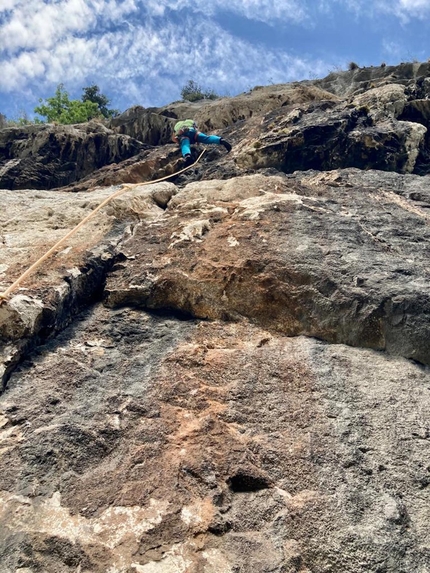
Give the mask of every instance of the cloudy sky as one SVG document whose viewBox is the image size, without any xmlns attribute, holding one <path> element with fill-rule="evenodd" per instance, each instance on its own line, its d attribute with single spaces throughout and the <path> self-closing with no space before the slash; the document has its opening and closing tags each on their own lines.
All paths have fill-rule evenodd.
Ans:
<svg viewBox="0 0 430 573">
<path fill-rule="evenodd" d="M 352 60 L 362 66 L 398 63 L 402 61 L 425 61 L 430 58 L 430 0 L 0 0 L 0 111 L 12 120 L 25 112 L 31 117 L 39 99 L 52 96 L 58 83 L 63 83 L 72 99 L 80 99 L 83 87 L 95 84 L 110 98 L 112 107 L 122 111 L 133 105 L 158 106 L 180 99 L 181 88 L 190 79 L 222 95 L 235 95 L 256 86 L 322 77 L 337 69 L 346 69 Z"/>
</svg>

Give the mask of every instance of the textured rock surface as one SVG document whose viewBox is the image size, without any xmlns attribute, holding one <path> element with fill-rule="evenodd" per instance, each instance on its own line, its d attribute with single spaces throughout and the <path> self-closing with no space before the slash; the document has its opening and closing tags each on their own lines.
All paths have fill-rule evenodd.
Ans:
<svg viewBox="0 0 430 573">
<path fill-rule="evenodd" d="M 111 120 L 111 126 L 121 133 L 152 143 L 168 143 L 171 139 L 173 125 L 179 119 L 186 117 L 193 117 L 203 131 L 219 130 L 257 115 L 265 114 L 275 109 L 292 105 L 298 105 L 313 101 L 327 100 L 332 101 L 339 101 L 337 97 L 326 91 L 311 85 L 291 84 L 281 84 L 266 87 L 258 86 L 249 92 L 230 98 L 221 98 L 217 100 L 202 100 L 194 103 L 186 102 L 177 102 L 161 108 L 151 108 L 147 109 L 137 106 L 128 110 L 118 117 Z"/>
<path fill-rule="evenodd" d="M 244 324 L 182 322 L 129 309 L 109 310 L 97 305 L 54 342 L 42 348 L 14 376 L 2 404 L 1 508 L 2 570 L 59 571 L 195 572 L 338 571 L 346 572 L 391 571 L 426 571 L 429 555 L 428 543 L 429 429 L 430 386 L 428 374 L 412 363 L 372 351 L 330 346 L 305 338 L 288 339 Z"/>
<path fill-rule="evenodd" d="M 397 174 L 394 185 L 377 173 L 369 173 L 365 185 L 353 185 L 355 171 L 339 171 L 324 175 L 314 173 L 288 178 L 255 176 L 187 185 L 171 202 L 155 241 L 152 224 L 140 227 L 127 245 L 126 253 L 135 255 L 124 270 L 120 269 L 109 276 L 107 284 L 107 305 L 133 304 L 149 308 L 169 307 L 201 318 L 238 320 L 245 317 L 267 328 L 272 328 L 289 336 L 305 334 L 333 342 L 382 349 L 430 364 L 428 339 L 430 334 L 430 297 L 428 263 L 430 238 L 429 217 L 425 210 L 392 191 L 405 180 Z M 430 178 L 414 178 L 417 188 L 428 189 Z"/>
<path fill-rule="evenodd" d="M 103 131 L 105 149 L 127 151 L 97 165 L 89 143 L 101 134 L 92 125 L 21 132 L 0 131 L 0 137 L 16 154 L 0 167 L 0 178 L 15 175 L 13 190 L 0 190 L 0 290 L 6 289 L 31 264 L 125 182 L 131 184 L 0 304 L 0 374 L 4 388 L 0 400 L 0 573 L 429 573 L 430 465 L 430 245 L 430 197 L 427 63 L 340 73 L 318 82 L 257 88 L 237 98 L 193 104 L 177 103 L 153 111 L 134 107 Z M 217 146 L 209 148 L 199 164 L 166 182 L 141 185 L 180 169 L 179 149 L 167 142 L 175 117 L 193 114 L 203 127 L 220 131 L 235 144 L 230 155 Z M 16 189 L 21 181 L 56 181 L 67 166 L 51 145 L 37 147 L 41 134 L 68 147 L 73 133 L 75 157 L 87 157 L 87 170 L 72 162 L 64 190 Z M 20 169 L 29 150 L 33 168 Z M 39 167 L 47 159 L 47 173 Z"/>
<path fill-rule="evenodd" d="M 5 385 L 10 372 L 23 354 L 36 343 L 64 327 L 78 311 L 100 297 L 106 274 L 114 262 L 121 240 L 130 236 L 136 223 L 141 220 L 158 220 L 176 189 L 171 183 L 161 183 L 144 187 L 137 185 L 110 203 L 73 236 L 60 246 L 57 253 L 49 259 L 14 292 L 8 302 L 0 305 L 0 341 L 4 343 L 0 353 L 0 378 Z M 60 198 L 55 191 L 0 191 L 2 207 L 0 265 L 0 287 L 3 291 L 72 229 L 98 205 L 118 189 L 108 188 L 81 195 L 63 194 Z"/>
<path fill-rule="evenodd" d="M 69 126 L 37 125 L 9 128 L 0 131 L 0 189 L 23 189 L 27 188 L 50 189 L 67 185 L 82 178 L 105 165 L 118 162 L 129 158 L 148 146 L 127 136 L 119 135 L 97 122 L 92 122 L 83 125 Z"/>
<path fill-rule="evenodd" d="M 329 75 L 326 79 L 265 87 L 261 86 L 232 98 L 222 98 L 214 101 L 178 102 L 159 108 L 133 107 L 111 121 L 109 128 L 99 123 L 91 123 L 86 126 L 33 126 L 0 131 L 0 188 L 19 189 L 32 187 L 42 189 L 72 185 L 71 190 L 83 190 L 95 186 L 154 179 L 153 173 L 159 170 L 169 171 L 179 156 L 175 146 L 169 144 L 174 123 L 179 118 L 194 117 L 202 131 L 220 133 L 235 143 L 238 155 L 232 155 L 225 176 L 242 175 L 264 167 L 272 167 L 288 173 L 298 170 L 315 169 L 323 170 L 352 167 L 409 173 L 425 174 L 430 172 L 430 79 L 429 64 L 407 64 L 394 67 L 366 68 Z M 151 151 L 152 146 L 167 145 L 167 150 Z M 212 177 L 209 169 L 204 178 Z"/>
<path fill-rule="evenodd" d="M 359 68 L 345 72 L 334 72 L 322 80 L 314 80 L 314 84 L 341 97 L 348 95 L 361 93 L 370 89 L 392 83 L 401 84 L 406 87 L 411 96 L 421 98 L 428 98 L 430 95 L 430 63 L 414 63 L 402 63 L 396 66 L 367 67 Z"/>
</svg>

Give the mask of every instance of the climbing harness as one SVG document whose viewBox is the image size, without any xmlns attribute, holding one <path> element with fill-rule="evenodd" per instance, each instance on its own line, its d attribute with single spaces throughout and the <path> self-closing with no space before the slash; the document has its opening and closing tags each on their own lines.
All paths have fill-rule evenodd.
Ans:
<svg viewBox="0 0 430 573">
<path fill-rule="evenodd" d="M 114 192 L 101 203 L 78 224 L 71 230 L 41 257 L 34 263 L 11 285 L 7 288 L 4 292 L 0 293 L 0 306 L 14 290 L 48 258 L 68 239 L 72 236 L 93 217 L 99 211 L 113 199 L 118 197 L 127 191 L 135 187 L 149 185 L 164 181 L 180 174 L 191 168 L 199 162 L 206 150 L 203 150 L 195 162 L 177 172 L 152 181 L 134 184 L 123 184 L 120 189 Z"/>
</svg>

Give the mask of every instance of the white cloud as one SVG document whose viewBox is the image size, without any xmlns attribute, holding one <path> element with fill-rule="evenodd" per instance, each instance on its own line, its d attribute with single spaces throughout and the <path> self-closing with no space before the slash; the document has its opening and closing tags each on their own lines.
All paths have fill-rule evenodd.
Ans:
<svg viewBox="0 0 430 573">
<path fill-rule="evenodd" d="M 259 84 L 285 82 L 324 72 L 328 68 L 321 62 L 313 62 L 290 56 L 284 51 L 265 48 L 235 37 L 201 15 L 192 19 L 192 34 L 186 34 L 186 41 L 181 41 L 183 28 L 165 20 L 163 26 L 154 26 L 150 18 L 126 27 L 109 31 L 97 29 L 92 33 L 68 34 L 66 29 L 87 30 L 94 14 L 82 19 L 75 9 L 79 0 L 69 0 L 67 21 L 57 22 L 58 11 L 44 22 L 46 38 L 37 44 L 35 30 L 28 25 L 29 19 L 23 18 L 21 28 L 14 18 L 15 35 L 21 37 L 21 45 L 17 40 L 8 57 L 0 59 L 0 91 L 13 92 L 26 89 L 33 82 L 38 82 L 43 96 L 52 95 L 56 85 L 61 82 L 70 90 L 95 82 L 111 94 L 115 93 L 119 81 L 122 99 L 126 104 L 159 105 L 179 98 L 181 87 L 191 78 L 199 82 L 203 87 L 213 89 L 219 93 L 237 93 Z M 93 6 L 100 11 L 107 2 L 99 1 Z M 127 11 L 133 10 L 134 3 L 130 1 Z"/>
<path fill-rule="evenodd" d="M 96 29 L 98 25 L 103 27 L 108 23 L 117 22 L 122 18 L 136 11 L 137 7 L 134 0 L 61 0 L 55 3 L 48 3 L 44 0 L 25 0 L 25 2 L 15 0 L 14 9 L 9 18 L 0 28 L 0 34 L 2 41 L 0 48 L 0 53 L 14 54 L 23 49 L 33 49 L 48 48 L 54 45 L 65 36 L 73 34 L 84 34 Z M 12 4 L 14 0 L 2 0 Z"/>
<path fill-rule="evenodd" d="M 0 14 L 6 11 L 11 10 L 20 3 L 20 0 L 1 0 L 0 3 Z"/>
<path fill-rule="evenodd" d="M 413 18 L 422 19 L 428 18 L 430 13 L 430 0 L 305 0 L 302 4 L 308 17 L 315 19 L 318 12 L 321 14 L 336 14 L 340 7 L 353 13 L 357 16 L 365 16 L 378 18 L 383 14 L 390 14 L 400 19 L 403 23 L 408 22 Z"/>
<path fill-rule="evenodd" d="M 400 7 L 405 10 L 414 12 L 418 10 L 425 10 L 430 8 L 430 0 L 400 0 L 399 3 Z"/>
<path fill-rule="evenodd" d="M 227 11 L 232 11 L 247 18 L 265 22 L 272 22 L 282 20 L 300 21 L 306 19 L 307 13 L 304 7 L 304 3 L 293 0 L 284 0 L 280 1 L 266 0 L 217 0 L 213 3 L 202 0 L 198 3 L 209 6 L 214 5 L 217 9 Z"/>
<path fill-rule="evenodd" d="M 309 56 L 294 57 L 285 50 L 256 45 L 254 38 L 247 41 L 228 33 L 217 24 L 216 15 L 229 12 L 239 16 L 277 26 L 283 26 L 287 23 L 319 23 L 323 14 L 328 16 L 340 6 L 359 14 L 371 11 L 390 12 L 405 21 L 409 18 L 421 18 L 429 14 L 430 0 L 341 0 L 47 0 L 0 0 L 0 92 L 17 94 L 31 91 L 41 97 L 51 95 L 60 81 L 71 92 L 93 82 L 128 104 L 157 105 L 179 97 L 181 87 L 191 78 L 218 92 L 233 94 L 258 84 L 284 82 L 326 74 L 331 62 L 313 61 Z M 394 52 L 397 46 L 385 44 L 385 52 Z M 167 18 L 173 10 L 176 18 Z"/>
<path fill-rule="evenodd" d="M 388 40 L 383 39 L 382 43 L 382 47 L 383 51 L 388 57 L 396 59 L 401 59 L 405 53 L 405 49 L 402 43 L 396 41 Z"/>
<path fill-rule="evenodd" d="M 8 54 L 14 54 L 23 49 L 48 48 L 54 44 L 61 37 L 69 33 L 87 30 L 94 19 L 92 12 L 82 0 L 67 0 L 59 4 L 47 4 L 39 0 L 29 0 L 26 4 L 19 5 L 12 14 L 11 18 L 0 29 L 0 34 L 2 38 L 2 50 Z"/>
<path fill-rule="evenodd" d="M 413 17 L 421 19 L 427 19 L 430 13 L 430 0 L 399 0 L 394 7 L 395 14 L 404 20 Z"/>
<path fill-rule="evenodd" d="M 206 16 L 213 16 L 220 12 L 232 12 L 247 18 L 268 23 L 272 23 L 281 19 L 284 21 L 298 21 L 306 19 L 308 15 L 304 6 L 305 2 L 298 0 L 205 0 L 139 0 L 139 2 L 152 16 L 161 16 L 165 14 L 167 10 L 177 11 L 184 10 L 202 14 Z"/>
</svg>

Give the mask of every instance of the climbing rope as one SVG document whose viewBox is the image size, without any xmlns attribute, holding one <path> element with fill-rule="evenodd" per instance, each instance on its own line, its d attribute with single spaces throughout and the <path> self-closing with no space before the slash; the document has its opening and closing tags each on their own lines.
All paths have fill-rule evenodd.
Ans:
<svg viewBox="0 0 430 573">
<path fill-rule="evenodd" d="M 134 184 L 123 184 L 121 188 L 113 193 L 101 203 L 61 239 L 33 264 L 11 285 L 7 288 L 4 292 L 0 293 L 0 306 L 15 289 L 31 274 L 65 242 L 65 241 L 71 237 L 94 216 L 99 211 L 111 201 L 134 187 L 154 184 L 168 179 L 178 175 L 188 170 L 198 163 L 206 150 L 203 150 L 195 162 L 177 172 L 152 181 Z"/>
</svg>

